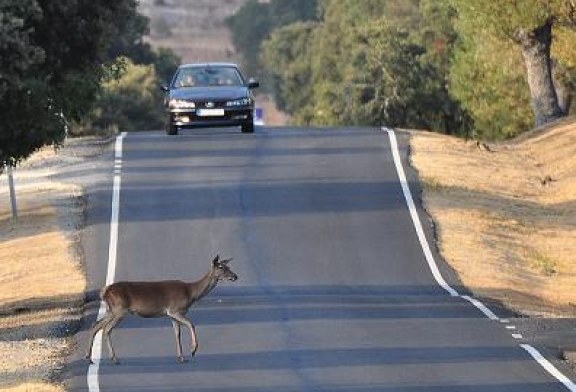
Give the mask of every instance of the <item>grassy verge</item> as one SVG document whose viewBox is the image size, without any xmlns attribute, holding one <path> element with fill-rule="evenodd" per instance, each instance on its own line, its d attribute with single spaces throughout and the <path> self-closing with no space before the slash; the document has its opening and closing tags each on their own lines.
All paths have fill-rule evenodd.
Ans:
<svg viewBox="0 0 576 392">
<path fill-rule="evenodd" d="M 44 178 L 34 178 L 34 170 L 26 172 L 26 185 L 17 186 L 19 221 L 15 224 L 12 220 L 8 192 L 3 185 L 0 191 L 0 390 L 13 392 L 28 391 L 65 391 L 57 381 L 57 375 L 74 344 L 73 335 L 80 318 L 80 308 L 84 300 L 85 278 L 77 243 L 78 231 L 82 223 L 83 201 L 81 189 L 72 185 L 57 184 Z M 45 151 L 42 163 L 47 159 Z"/>
<path fill-rule="evenodd" d="M 412 162 L 419 172 L 423 183 L 424 201 L 438 228 L 440 250 L 447 261 L 458 273 L 463 282 L 478 296 L 494 298 L 525 314 L 574 315 L 576 308 L 576 291 L 572 290 L 576 282 L 576 185 L 576 120 L 569 119 L 548 128 L 532 132 L 515 141 L 486 147 L 447 136 L 422 132 L 414 132 L 411 143 L 413 148 Z"/>
</svg>

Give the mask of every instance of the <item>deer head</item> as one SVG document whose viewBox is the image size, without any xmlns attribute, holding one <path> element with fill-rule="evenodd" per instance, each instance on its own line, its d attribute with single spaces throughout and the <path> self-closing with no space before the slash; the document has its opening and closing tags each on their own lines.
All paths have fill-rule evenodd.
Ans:
<svg viewBox="0 0 576 392">
<path fill-rule="evenodd" d="M 232 259 L 232 258 L 224 260 L 220 260 L 219 254 L 212 261 L 212 271 L 213 275 L 218 281 L 226 279 L 232 281 L 236 281 L 239 277 L 229 268 L 228 264 Z"/>
</svg>

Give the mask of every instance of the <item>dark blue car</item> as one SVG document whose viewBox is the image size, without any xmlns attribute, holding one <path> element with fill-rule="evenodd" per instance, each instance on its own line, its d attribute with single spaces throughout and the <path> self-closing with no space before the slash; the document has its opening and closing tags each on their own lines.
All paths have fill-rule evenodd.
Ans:
<svg viewBox="0 0 576 392">
<path fill-rule="evenodd" d="M 180 129 L 187 128 L 233 126 L 241 126 L 242 133 L 250 133 L 254 131 L 254 97 L 251 90 L 260 86 L 258 81 L 252 79 L 246 80 L 236 64 L 224 63 L 211 63 L 209 64 L 191 64 L 181 65 L 176 72 L 169 86 L 163 89 L 168 93 L 165 102 L 168 113 L 168 122 L 166 130 L 169 135 L 176 135 Z"/>
</svg>

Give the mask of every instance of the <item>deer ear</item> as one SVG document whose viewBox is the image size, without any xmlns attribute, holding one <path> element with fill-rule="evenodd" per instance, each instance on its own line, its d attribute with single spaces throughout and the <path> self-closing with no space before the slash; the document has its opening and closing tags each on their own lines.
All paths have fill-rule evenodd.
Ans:
<svg viewBox="0 0 576 392">
<path fill-rule="evenodd" d="M 214 265 L 218 264 L 219 260 L 219 255 L 217 255 L 212 261 L 213 265 Z"/>
<path fill-rule="evenodd" d="M 223 264 L 227 264 L 226 265 L 232 260 L 234 259 L 232 258 L 224 260 L 223 260 L 219 263 Z"/>
</svg>

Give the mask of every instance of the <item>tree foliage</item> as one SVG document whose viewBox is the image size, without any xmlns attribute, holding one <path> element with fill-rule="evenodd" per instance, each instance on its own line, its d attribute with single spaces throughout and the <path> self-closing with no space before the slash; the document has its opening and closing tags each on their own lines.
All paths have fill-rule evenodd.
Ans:
<svg viewBox="0 0 576 392">
<path fill-rule="evenodd" d="M 555 29 L 568 26 L 574 28 L 576 24 L 576 3 L 572 0 L 526 0 L 511 2 L 495 2 L 488 0 L 480 0 L 472 2 L 465 0 L 451 0 L 459 14 L 459 30 L 465 40 L 478 40 L 482 37 L 492 34 L 499 38 L 516 44 L 523 58 L 525 66 L 525 72 L 529 88 L 536 125 L 541 125 L 565 115 L 569 107 L 561 107 L 558 97 L 558 91 L 559 87 L 565 88 L 570 87 L 565 84 L 559 86 L 561 79 L 554 80 L 553 60 L 551 56 L 551 50 Z M 483 47 L 482 43 L 478 42 L 476 46 Z"/>
<path fill-rule="evenodd" d="M 291 25 L 273 32 L 270 39 L 263 45 L 263 60 L 268 70 L 274 73 L 280 82 L 277 97 L 281 107 L 293 115 L 296 123 L 331 125 L 344 125 L 351 124 L 378 125 L 384 123 L 391 125 L 432 128 L 450 133 L 466 133 L 469 129 L 469 116 L 450 95 L 446 81 L 450 63 L 446 59 L 452 51 L 456 35 L 450 23 L 451 13 L 449 7 L 442 8 L 429 1 L 414 0 L 399 2 L 388 0 L 368 0 L 360 2 L 349 0 L 322 0 L 320 4 L 320 22 L 304 25 Z"/>
<path fill-rule="evenodd" d="M 164 108 L 160 103 L 164 97 L 158 86 L 158 79 L 154 65 L 138 65 L 126 58 L 122 60 L 122 72 L 120 78 L 111 78 L 103 84 L 103 91 L 90 114 L 76 128 L 73 132 L 82 132 L 86 127 L 93 132 L 112 133 L 120 131 L 132 131 L 162 128 L 165 115 Z"/>
<path fill-rule="evenodd" d="M 317 16 L 317 0 L 272 0 L 268 3 L 252 0 L 248 0 L 237 13 L 228 19 L 227 23 L 232 33 L 232 38 L 235 48 L 241 53 L 243 60 L 243 67 L 248 74 L 261 75 L 263 71 L 260 60 L 261 45 L 269 36 L 272 31 L 292 23 L 314 20 Z"/>
<path fill-rule="evenodd" d="M 61 143 L 67 129 L 66 119 L 79 119 L 87 110 L 99 91 L 101 79 L 105 76 L 106 50 L 118 35 L 121 24 L 136 13 L 136 0 L 120 0 L 112 2 L 101 0 L 70 0 L 62 1 L 40 0 L 0 0 L 0 57 L 2 62 L 0 72 L 0 112 L 2 116 L 0 123 L 0 167 L 14 165 L 45 144 Z"/>
<path fill-rule="evenodd" d="M 128 129 L 140 126 L 138 121 L 143 117 L 142 113 L 153 113 L 155 121 L 150 126 L 158 125 L 157 110 L 139 112 L 133 108 L 135 101 L 149 105 L 151 76 L 157 85 L 159 80 L 168 80 L 180 61 L 170 50 L 154 51 L 142 38 L 148 31 L 148 20 L 137 13 L 137 0 L 117 0 L 112 2 L 105 0 L 0 0 L 0 172 L 5 165 L 14 165 L 45 144 L 61 144 L 69 129 L 83 123 L 85 128 L 74 128 L 76 132 L 88 129 L 86 117 L 92 117 L 96 127 L 103 121 L 113 121 L 108 114 L 115 113 L 119 115 L 116 126 Z M 141 97 L 135 97 L 133 91 L 112 89 L 108 83 L 103 91 L 103 83 L 120 77 L 124 69 L 117 61 L 117 56 L 129 56 L 135 64 L 154 64 L 154 71 L 146 68 L 147 79 L 139 80 Z M 91 107 L 98 100 L 97 109 L 107 118 L 96 121 Z M 114 97 L 126 107 L 111 110 L 109 103 Z M 130 63 L 129 74 L 125 77 L 133 76 L 138 68 Z M 156 92 L 153 96 L 158 107 L 161 107 L 161 97 Z M 131 97 L 120 99 L 118 94 L 125 92 Z M 129 117 L 135 124 L 127 125 L 125 120 Z"/>
<path fill-rule="evenodd" d="M 313 86 L 311 67 L 312 54 L 310 47 L 316 25 L 312 22 L 291 24 L 277 30 L 263 48 L 262 58 L 267 67 L 279 71 L 275 74 L 277 82 L 273 84 L 277 89 L 275 93 L 277 106 L 282 110 L 298 118 L 298 123 L 310 123 L 312 116 L 309 104 L 312 100 Z"/>
<path fill-rule="evenodd" d="M 288 112 L 296 123 L 332 125 L 367 124 L 386 124 L 406 127 L 424 127 L 446 133 L 492 139 L 511 137 L 537 124 L 545 123 L 574 110 L 573 97 L 576 91 L 575 4 L 573 0 L 524 0 L 512 2 L 453 0 L 364 0 L 319 0 L 318 22 L 307 25 L 290 25 L 271 31 L 270 37 L 263 45 L 263 62 L 268 72 L 273 74 L 278 87 L 274 91 L 281 108 Z"/>
</svg>

